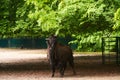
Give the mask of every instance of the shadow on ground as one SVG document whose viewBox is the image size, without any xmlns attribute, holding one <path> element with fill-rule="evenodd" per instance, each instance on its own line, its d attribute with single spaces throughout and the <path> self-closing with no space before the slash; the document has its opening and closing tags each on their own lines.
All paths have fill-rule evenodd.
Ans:
<svg viewBox="0 0 120 80">
<path fill-rule="evenodd" d="M 68 64 L 65 74 L 66 77 L 72 76 L 77 77 L 92 76 L 99 76 L 97 77 L 101 76 L 99 77 L 104 76 L 113 76 L 120 75 L 120 66 L 117 65 L 113 63 L 104 64 L 103 66 L 102 61 L 100 54 L 99 56 L 76 56 L 74 62 L 75 60 L 75 67 L 77 74 L 75 75 L 72 74 L 72 71 L 70 67 L 69 66 Z M 37 71 L 41 73 L 42 75 L 42 72 L 46 72 L 46 76 L 49 74 L 47 73 L 51 74 L 50 71 L 50 67 L 48 62 L 47 59 L 36 59 L 34 60 L 30 59 L 32 60 L 27 61 L 29 60 L 20 62 L 8 63 L 0 63 L 0 72 L 3 71 L 1 72 L 5 71 L 4 72 L 10 71 L 17 72 L 21 71 L 19 72 L 29 71 L 33 71 L 34 74 L 34 71 Z M 45 76 L 45 73 L 44 74 Z"/>
</svg>

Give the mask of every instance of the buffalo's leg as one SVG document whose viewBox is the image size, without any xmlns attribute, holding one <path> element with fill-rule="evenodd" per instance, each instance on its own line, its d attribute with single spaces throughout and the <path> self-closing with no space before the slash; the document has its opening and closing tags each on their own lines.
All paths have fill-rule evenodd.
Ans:
<svg viewBox="0 0 120 80">
<path fill-rule="evenodd" d="M 60 75 L 62 78 L 64 74 L 63 73 L 63 67 L 60 67 Z"/>
<path fill-rule="evenodd" d="M 52 69 L 52 77 L 54 77 L 55 69 Z"/>
<path fill-rule="evenodd" d="M 62 62 L 60 65 L 60 74 L 62 78 L 64 75 L 64 74 L 66 67 L 66 62 Z"/>
<path fill-rule="evenodd" d="M 66 61 L 63 65 L 63 76 L 66 69 L 67 64 Z"/>
<path fill-rule="evenodd" d="M 60 75 L 62 78 L 63 76 L 63 63 L 59 63 Z"/>
<path fill-rule="evenodd" d="M 50 77 L 54 77 L 55 69 L 55 65 L 51 65 L 52 72 L 52 76 Z"/>
<path fill-rule="evenodd" d="M 75 69 L 74 68 L 74 64 L 73 60 L 70 60 L 69 63 L 73 71 L 74 76 L 76 73 Z"/>
</svg>

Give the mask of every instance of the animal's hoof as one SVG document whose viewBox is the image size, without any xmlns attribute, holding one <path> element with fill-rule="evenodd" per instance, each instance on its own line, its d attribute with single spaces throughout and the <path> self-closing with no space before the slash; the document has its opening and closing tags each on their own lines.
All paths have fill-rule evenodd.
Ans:
<svg viewBox="0 0 120 80">
<path fill-rule="evenodd" d="M 51 77 L 54 77 L 54 75 L 53 73 Z"/>
<path fill-rule="evenodd" d="M 65 74 L 60 74 L 60 77 L 63 77 L 64 75 Z"/>
<path fill-rule="evenodd" d="M 74 72 L 73 75 L 76 75 L 76 72 Z"/>
<path fill-rule="evenodd" d="M 60 75 L 61 79 L 63 76 L 64 75 Z"/>
</svg>

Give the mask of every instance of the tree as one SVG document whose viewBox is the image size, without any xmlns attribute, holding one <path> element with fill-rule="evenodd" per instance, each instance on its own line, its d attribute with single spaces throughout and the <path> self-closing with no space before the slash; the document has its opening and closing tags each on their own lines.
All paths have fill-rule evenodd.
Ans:
<svg viewBox="0 0 120 80">
<path fill-rule="evenodd" d="M 16 25 L 16 19 L 17 21 L 16 17 L 17 13 L 16 15 L 17 9 L 21 4 L 23 1 L 24 0 L 19 1 L 21 0 L 1 0 L 0 3 L 1 4 L 0 11 L 1 11 L 0 18 L 1 19 L 0 22 L 1 23 L 0 26 L 0 31 L 1 35 L 0 35 L 2 38 L 13 37 L 13 33 L 12 28 L 14 28 Z"/>
<path fill-rule="evenodd" d="M 114 24 L 113 21 L 114 14 L 117 9 L 119 6 L 120 5 L 117 0 L 112 0 L 114 1 L 109 0 L 105 1 L 106 0 L 73 0 L 75 1 L 69 0 L 62 0 L 60 1 L 56 0 L 51 4 L 49 1 L 47 2 L 48 4 L 42 8 L 40 8 L 40 16 L 37 22 L 38 22 L 39 25 L 38 26 L 42 27 L 42 31 L 45 31 L 53 34 L 54 33 L 56 32 L 57 33 L 60 35 L 65 36 L 72 35 L 72 37 L 76 38 L 76 40 L 71 42 L 71 43 L 75 43 L 79 45 L 78 50 L 85 48 L 91 48 L 86 50 L 92 50 L 91 46 L 94 46 L 97 50 L 97 48 L 100 49 L 101 45 L 100 47 L 101 42 L 100 38 L 104 35 L 105 35 L 110 32 L 113 31 L 113 28 L 112 28 Z M 32 13 L 34 14 L 33 16 L 35 17 L 35 12 Z M 55 6 L 53 8 L 53 5 L 57 5 Z M 43 2 L 44 4 L 44 1 Z M 98 45 L 100 46 L 97 46 Z"/>
<path fill-rule="evenodd" d="M 5 15 L 1 17 L 0 24 L 0 32 L 2 37 L 36 37 L 47 36 L 51 34 L 56 34 L 56 35 L 64 37 L 69 36 L 74 38 L 75 40 L 69 43 L 73 43 L 78 45 L 78 50 L 82 49 L 86 49 L 90 51 L 93 50 L 100 49 L 101 39 L 99 39 L 103 36 L 105 36 L 109 33 L 112 33 L 110 34 L 114 35 L 116 34 L 115 30 L 119 30 L 119 25 L 118 27 L 119 21 L 117 19 L 119 15 L 119 11 L 120 1 L 118 0 L 6 0 L 2 1 L 4 0 L 0 1 L 1 7 L 0 9 L 1 11 L 0 15 Z M 3 5 L 3 3 L 5 4 L 7 5 Z M 115 12 L 115 17 L 114 15 Z M 114 24 L 114 28 L 113 26 Z"/>
<path fill-rule="evenodd" d="M 9 22 L 8 18 L 9 14 L 8 7 L 7 5 L 9 4 L 9 0 L 0 0 L 0 5 L 1 3 L 0 8 L 0 35 L 1 33 L 0 37 L 4 36 L 2 35 L 6 33 L 7 27 Z"/>
<path fill-rule="evenodd" d="M 115 25 L 113 27 L 114 30 L 120 29 L 120 9 L 119 7 L 114 15 L 114 17 Z"/>
</svg>

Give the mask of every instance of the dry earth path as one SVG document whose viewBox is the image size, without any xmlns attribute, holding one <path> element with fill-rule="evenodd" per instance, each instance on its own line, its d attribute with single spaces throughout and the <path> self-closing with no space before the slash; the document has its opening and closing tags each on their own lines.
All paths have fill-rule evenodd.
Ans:
<svg viewBox="0 0 120 80">
<path fill-rule="evenodd" d="M 68 66 L 66 71 L 65 72 L 65 76 L 62 78 L 59 77 L 59 73 L 57 70 L 54 78 L 49 77 L 51 76 L 50 68 L 47 59 L 46 51 L 45 49 L 39 50 L 32 50 L 10 49 L 0 49 L 0 80 L 65 80 L 63 79 L 68 80 L 120 80 L 120 66 L 114 65 L 116 64 L 112 64 L 102 65 L 101 62 L 101 55 L 96 53 L 90 54 L 86 54 L 76 55 L 76 54 L 74 55 L 75 59 L 75 65 L 77 74 L 75 75 L 73 75 L 70 67 Z"/>
</svg>

